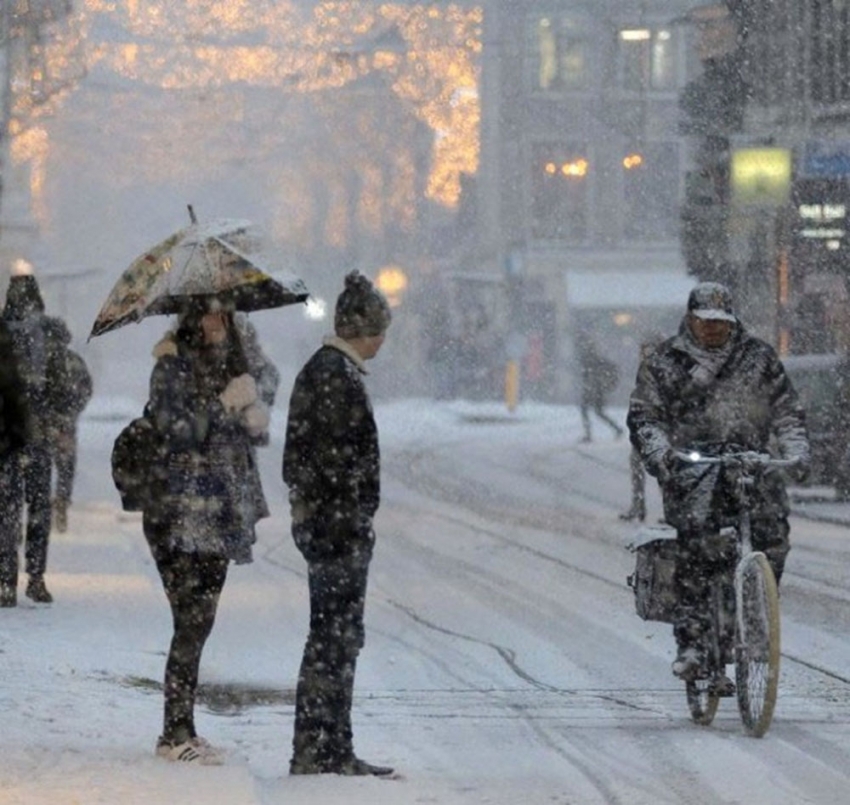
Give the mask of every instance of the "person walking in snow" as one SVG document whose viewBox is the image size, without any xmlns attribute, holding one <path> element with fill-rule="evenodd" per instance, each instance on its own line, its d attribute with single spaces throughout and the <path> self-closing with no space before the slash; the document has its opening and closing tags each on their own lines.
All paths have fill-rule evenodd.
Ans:
<svg viewBox="0 0 850 805">
<path fill-rule="evenodd" d="M 769 452 L 774 439 L 781 456 L 798 461 L 799 473 L 804 475 L 810 459 L 804 414 L 796 393 L 773 347 L 748 333 L 734 313 L 731 294 L 725 286 L 707 281 L 692 289 L 678 334 L 668 339 L 642 361 L 631 397 L 627 421 L 633 446 L 639 451 L 648 472 L 658 479 L 662 492 L 665 521 L 677 530 L 678 554 L 673 578 L 680 609 L 673 628 L 678 651 L 672 672 L 687 681 L 701 668 L 709 626 L 708 610 L 711 577 L 731 559 L 719 554 L 710 536 L 737 519 L 737 512 L 727 510 L 734 497 L 723 492 L 730 481 L 718 465 L 682 464 L 674 452 L 691 450 L 710 455 L 741 451 Z M 783 476 L 778 471 L 766 471 L 751 495 L 752 547 L 765 553 L 779 583 L 789 549 L 788 499 Z"/>
<path fill-rule="evenodd" d="M 630 452 L 629 463 L 631 487 L 631 501 L 629 509 L 619 515 L 620 519 L 627 521 L 637 520 L 643 522 L 646 517 L 646 476 L 640 452 L 633 446 Z M 659 336 L 652 336 L 641 342 L 639 357 L 640 361 L 645 360 L 663 339 Z"/>
<path fill-rule="evenodd" d="M 283 478 L 289 489 L 293 539 L 308 564 L 310 623 L 297 684 L 291 774 L 390 775 L 393 769 L 366 763 L 354 754 L 351 715 L 356 660 L 364 642 L 364 609 L 369 565 L 375 540 L 372 520 L 380 503 L 380 458 L 377 427 L 362 376 L 367 373 L 365 362 L 378 354 L 391 320 L 389 305 L 367 278 L 354 271 L 347 275 L 335 309 L 335 336 L 328 337 L 297 375 L 291 395 L 283 460 Z"/>
<path fill-rule="evenodd" d="M 59 367 L 64 375 L 61 385 L 64 390 L 64 399 L 54 408 L 48 426 L 55 483 L 52 504 L 54 526 L 59 533 L 67 532 L 68 512 L 71 502 L 77 462 L 77 423 L 93 392 L 93 380 L 84 359 L 75 351 L 66 349 L 64 363 Z"/>
<path fill-rule="evenodd" d="M 619 374 L 616 364 L 601 354 L 592 339 L 587 333 L 580 332 L 576 340 L 576 350 L 580 371 L 581 385 L 580 412 L 584 435 L 581 441 L 586 444 L 592 441 L 592 436 L 590 415 L 591 411 L 611 428 L 616 438 L 623 436 L 623 428 L 614 421 L 604 410 L 606 398 L 617 385 Z"/>
<path fill-rule="evenodd" d="M 27 444 L 14 453 L 4 465 L 2 484 L 6 488 L 4 506 L 0 522 L 0 582 L 7 606 L 15 606 L 19 569 L 18 550 L 25 530 L 25 570 L 29 577 L 25 592 L 36 603 L 50 603 L 53 599 L 45 583 L 51 520 L 51 485 L 52 453 L 50 441 L 50 423 L 55 413 L 62 407 L 65 394 L 63 366 L 71 336 L 65 323 L 59 318 L 47 315 L 38 284 L 28 262 L 21 260 L 16 263 L 8 288 L 2 317 L 9 332 L 13 351 L 23 385 L 29 417 Z"/>
<path fill-rule="evenodd" d="M 151 376 L 148 409 L 165 450 L 164 474 L 143 513 L 143 528 L 171 608 L 174 630 L 165 669 L 163 731 L 157 743 L 156 754 L 168 760 L 213 765 L 223 763 L 223 754 L 195 732 L 194 709 L 202 650 L 211 632 L 230 561 L 240 564 L 251 562 L 256 522 L 269 514 L 251 444 L 267 439 L 270 406 L 260 398 L 256 381 L 238 333 L 233 311 L 214 297 L 200 298 L 179 316 L 176 332 L 168 334 L 155 348 L 156 363 Z"/>
<path fill-rule="evenodd" d="M 0 317 L 0 517 L 3 521 L 0 525 L 0 607 L 14 607 L 17 603 L 17 533 L 13 530 L 14 520 L 7 518 L 9 512 L 14 510 L 17 504 L 16 494 L 17 488 L 18 456 L 26 445 L 28 428 L 28 411 L 24 388 L 9 332 L 5 322 Z"/>
</svg>

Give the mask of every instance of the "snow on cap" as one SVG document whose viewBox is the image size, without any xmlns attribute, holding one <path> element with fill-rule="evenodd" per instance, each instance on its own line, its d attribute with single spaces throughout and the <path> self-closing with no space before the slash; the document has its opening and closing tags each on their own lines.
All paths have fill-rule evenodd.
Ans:
<svg viewBox="0 0 850 805">
<path fill-rule="evenodd" d="M 712 282 L 703 282 L 694 287 L 690 293 L 687 306 L 688 312 L 702 319 L 711 320 L 721 320 L 733 322 L 738 321 L 733 311 L 732 297 L 728 288 L 720 283 Z"/>
<path fill-rule="evenodd" d="M 33 265 L 25 259 L 21 258 L 16 258 L 13 262 L 11 270 L 11 274 L 13 277 L 20 276 L 31 276 L 33 273 Z"/>
</svg>

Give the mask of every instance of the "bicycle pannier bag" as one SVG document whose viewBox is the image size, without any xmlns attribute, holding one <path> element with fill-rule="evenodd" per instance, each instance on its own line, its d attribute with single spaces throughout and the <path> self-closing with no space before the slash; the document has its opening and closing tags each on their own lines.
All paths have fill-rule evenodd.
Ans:
<svg viewBox="0 0 850 805">
<path fill-rule="evenodd" d="M 632 549 L 636 558 L 635 572 L 627 578 L 627 582 L 634 592 L 636 612 L 642 619 L 669 623 L 673 623 L 676 610 L 676 599 L 674 587 L 674 578 L 677 544 L 674 539 L 655 539 L 640 545 Z"/>
</svg>

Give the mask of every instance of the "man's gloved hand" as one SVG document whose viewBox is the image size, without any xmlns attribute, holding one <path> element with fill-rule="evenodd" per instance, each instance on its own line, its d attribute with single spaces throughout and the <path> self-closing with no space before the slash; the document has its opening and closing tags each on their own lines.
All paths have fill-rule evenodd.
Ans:
<svg viewBox="0 0 850 805">
<path fill-rule="evenodd" d="M 253 377 L 247 372 L 232 379 L 218 397 L 222 405 L 228 413 L 238 412 L 253 404 L 258 398 L 256 383 Z"/>
<path fill-rule="evenodd" d="M 804 483 L 808 480 L 811 469 L 810 461 L 805 459 L 799 459 L 796 463 L 788 468 L 786 472 L 788 477 L 793 483 L 798 484 Z"/>
<path fill-rule="evenodd" d="M 270 423 L 270 412 L 268 406 L 258 400 L 242 410 L 242 420 L 249 435 L 253 438 L 257 438 L 266 434 Z"/>
<path fill-rule="evenodd" d="M 658 451 L 649 458 L 646 464 L 647 469 L 651 475 L 655 476 L 662 486 L 671 478 L 673 469 L 678 462 L 673 448 L 669 447 Z"/>
</svg>

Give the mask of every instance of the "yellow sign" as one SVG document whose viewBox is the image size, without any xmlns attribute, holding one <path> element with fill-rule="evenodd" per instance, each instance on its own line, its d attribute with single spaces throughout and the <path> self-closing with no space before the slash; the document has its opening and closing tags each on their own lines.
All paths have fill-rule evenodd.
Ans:
<svg viewBox="0 0 850 805">
<path fill-rule="evenodd" d="M 791 185 L 792 165 L 792 158 L 790 149 L 774 147 L 738 148 L 732 152 L 731 166 L 731 186 L 733 203 L 742 205 L 777 206 L 784 204 L 788 199 Z"/>
</svg>

